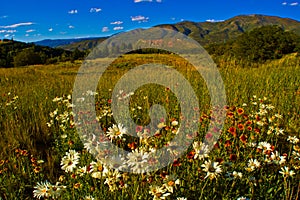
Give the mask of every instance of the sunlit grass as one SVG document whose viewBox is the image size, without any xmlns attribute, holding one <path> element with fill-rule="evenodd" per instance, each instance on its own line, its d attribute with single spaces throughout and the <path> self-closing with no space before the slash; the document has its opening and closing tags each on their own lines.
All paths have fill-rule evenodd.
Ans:
<svg viewBox="0 0 300 200">
<path fill-rule="evenodd" d="M 32 199 L 34 186 L 47 180 L 53 185 L 60 181 L 63 191 L 61 199 L 79 199 L 89 195 L 99 199 L 151 199 L 155 196 L 166 194 L 166 199 L 175 199 L 180 196 L 189 199 L 234 199 L 243 196 L 253 199 L 270 199 L 274 198 L 289 199 L 296 198 L 299 191 L 299 160 L 291 153 L 299 151 L 299 143 L 295 145 L 287 141 L 288 136 L 295 136 L 299 138 L 300 126 L 300 69 L 297 57 L 291 57 L 271 62 L 255 68 L 241 68 L 233 66 L 226 67 L 221 66 L 220 70 L 225 86 L 227 98 L 227 103 L 230 107 L 227 111 L 234 113 L 235 118 L 228 118 L 224 127 L 222 140 L 209 156 L 203 160 L 194 157 L 197 152 L 196 146 L 190 148 L 187 154 L 173 164 L 155 173 L 140 175 L 121 173 L 120 177 L 112 185 L 104 182 L 108 176 L 101 178 L 94 178 L 92 173 L 85 173 L 81 176 L 76 173 L 65 173 L 61 168 L 60 163 L 63 156 L 72 148 L 81 154 L 78 166 L 89 166 L 95 159 L 85 150 L 74 128 L 70 124 L 70 117 L 67 121 L 68 126 L 63 131 L 59 126 L 62 121 L 57 121 L 49 115 L 58 107 L 60 115 L 68 110 L 64 104 L 58 104 L 52 101 L 55 97 L 62 97 L 68 100 L 68 95 L 72 93 L 73 85 L 77 71 L 81 63 L 63 63 L 56 65 L 23 67 L 25 68 L 0 69 L 0 86 L 1 90 L 0 111 L 0 131 L 1 135 L 0 146 L 2 150 L 0 154 L 0 196 L 4 199 Z M 176 69 L 184 74 L 195 90 L 199 99 L 203 127 L 199 130 L 205 132 L 210 109 L 209 103 L 210 99 L 204 82 L 198 74 L 188 66 L 186 62 L 173 55 L 125 55 L 111 66 L 104 75 L 104 80 L 99 82 L 99 88 L 106 88 L 97 99 L 99 103 L 99 115 L 109 108 L 109 96 L 114 85 L 128 69 L 149 62 L 155 62 L 174 65 Z M 169 106 L 173 118 L 178 117 L 176 106 L 176 99 L 172 93 L 167 97 L 165 87 L 160 87 L 148 85 L 135 93 L 132 97 L 131 104 L 133 117 L 139 118 L 141 124 L 149 122 L 146 111 L 151 104 L 158 103 L 165 106 Z M 246 114 L 255 116 L 258 109 L 252 102 L 261 103 L 258 98 L 269 98 L 261 104 L 271 104 L 276 108 L 268 113 L 269 117 L 277 115 L 283 117 L 277 122 L 265 124 L 260 133 L 256 135 L 239 129 L 238 125 L 242 123 L 246 130 L 246 120 L 240 116 L 235 108 L 243 108 Z M 243 147 L 245 139 L 247 144 L 253 142 L 267 142 L 275 147 L 273 152 L 278 151 L 280 156 L 287 154 L 286 163 L 269 166 L 264 161 L 267 154 L 254 148 Z M 147 144 L 129 137 L 128 143 L 118 144 L 128 150 L 134 149 L 141 145 L 148 148 L 148 145 L 159 146 L 161 138 L 153 137 Z M 223 172 L 215 178 L 206 178 L 205 161 L 219 162 Z M 271 126 L 284 130 L 284 135 L 271 135 L 265 134 Z M 257 159 L 262 167 L 246 170 L 250 159 Z M 163 189 L 167 175 L 175 177 L 172 184 L 173 192 L 169 191 L 165 185 Z M 293 170 L 296 174 L 291 177 L 284 176 L 278 172 L 284 170 L 283 166 L 288 166 L 288 171 Z M 106 115 L 102 122 L 107 129 L 114 124 L 114 120 Z M 242 172 L 242 178 L 234 179 L 233 171 Z M 237 136 L 228 131 L 232 126 L 237 130 Z M 53 119 L 53 126 L 48 126 L 51 119 Z M 174 184 L 177 179 L 181 180 L 179 184 Z M 172 135 L 169 129 L 164 133 Z M 252 124 L 253 130 L 259 126 Z M 161 188 L 161 193 L 154 193 Z M 151 190 L 157 185 L 156 191 Z M 255 100 L 252 95 L 258 95 Z M 247 138 L 241 137 L 244 133 Z M 198 140 L 202 139 L 200 134 Z M 149 98 L 146 102 L 145 97 Z"/>
</svg>

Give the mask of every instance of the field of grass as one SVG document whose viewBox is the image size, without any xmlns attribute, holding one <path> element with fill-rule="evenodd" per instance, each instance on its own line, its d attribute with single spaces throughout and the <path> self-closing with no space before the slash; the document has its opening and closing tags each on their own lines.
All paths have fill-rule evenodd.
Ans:
<svg viewBox="0 0 300 200">
<path fill-rule="evenodd" d="M 300 64 L 297 55 L 289 55 L 281 59 L 254 67 L 241 66 L 237 61 L 230 60 L 220 61 L 220 73 L 224 82 L 227 99 L 226 115 L 225 123 L 222 130 L 215 131 L 222 134 L 211 152 L 206 152 L 205 144 L 201 143 L 207 132 L 209 122 L 215 118 L 211 114 L 210 98 L 205 84 L 200 75 L 183 60 L 173 55 L 126 55 L 113 63 L 106 71 L 103 80 L 99 82 L 99 88 L 106 88 L 96 94 L 98 120 L 102 127 L 107 130 L 110 140 L 129 151 L 138 154 L 142 152 L 148 153 L 166 145 L 174 145 L 174 151 L 170 155 L 176 154 L 176 144 L 172 144 L 170 140 L 180 125 L 180 114 L 177 108 L 177 100 L 173 93 L 161 86 L 148 85 L 135 92 L 130 103 L 131 116 L 143 126 L 148 123 L 147 113 L 149 105 L 159 103 L 169 110 L 171 118 L 159 124 L 162 128 L 151 137 L 141 127 L 137 127 L 137 133 L 143 135 L 138 138 L 128 137 L 122 128 L 111 129 L 115 122 L 112 117 L 110 106 L 111 89 L 123 74 L 133 67 L 150 62 L 155 62 L 171 65 L 185 76 L 192 85 L 199 100 L 199 131 L 190 133 L 187 126 L 184 131 L 187 137 L 195 135 L 195 140 L 184 155 L 168 166 L 154 172 L 135 174 L 118 171 L 107 165 L 99 159 L 95 159 L 84 147 L 93 148 L 87 144 L 83 144 L 76 133 L 72 112 L 72 91 L 75 78 L 81 62 L 42 66 L 32 66 L 20 68 L 0 69 L 0 131 L 1 135 L 0 146 L 0 199 L 32 199 L 36 198 L 57 199 L 193 199 L 299 199 L 300 191 Z M 142 162 L 149 164 L 156 161 L 146 159 Z"/>
</svg>

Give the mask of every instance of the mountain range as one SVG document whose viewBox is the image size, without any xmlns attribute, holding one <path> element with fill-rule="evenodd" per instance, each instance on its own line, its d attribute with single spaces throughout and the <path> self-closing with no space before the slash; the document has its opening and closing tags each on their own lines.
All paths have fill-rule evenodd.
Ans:
<svg viewBox="0 0 300 200">
<path fill-rule="evenodd" d="M 161 24 L 154 27 L 158 27 L 170 29 L 178 31 L 192 38 L 204 46 L 209 44 L 216 43 L 222 43 L 236 38 L 245 32 L 250 31 L 254 29 L 262 26 L 271 25 L 277 25 L 281 27 L 287 31 L 292 31 L 299 35 L 300 35 L 300 22 L 296 20 L 288 18 L 284 18 L 275 16 L 270 16 L 254 14 L 252 15 L 242 15 L 236 16 L 227 20 L 222 21 L 218 22 L 199 22 L 185 21 L 174 24 Z M 102 37 L 98 38 L 88 38 L 72 39 L 50 40 L 45 40 L 36 42 L 34 43 L 43 46 L 58 47 L 62 48 L 66 50 L 76 50 L 74 49 L 85 50 L 92 49 L 108 37 Z"/>
</svg>

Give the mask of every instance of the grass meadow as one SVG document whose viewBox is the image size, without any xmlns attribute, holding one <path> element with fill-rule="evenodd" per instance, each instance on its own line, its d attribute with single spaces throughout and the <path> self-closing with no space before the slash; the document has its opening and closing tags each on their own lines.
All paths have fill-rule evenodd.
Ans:
<svg viewBox="0 0 300 200">
<path fill-rule="evenodd" d="M 131 96 L 130 109 L 131 115 L 141 125 L 145 125 L 149 120 L 146 112 L 151 104 L 159 103 L 170 111 L 170 118 L 158 124 L 159 130 L 151 135 L 140 126 L 135 127 L 139 138 L 126 137 L 126 127 L 115 123 L 110 107 L 110 95 L 114 85 L 127 70 L 139 65 L 151 62 L 156 62 L 173 66 L 186 77 L 193 87 L 199 99 L 199 131 L 189 132 L 189 127 L 185 127 L 186 137 L 197 136 L 184 155 L 166 167 L 151 173 L 133 174 L 114 169 L 97 159 L 87 151 L 91 146 L 81 141 L 75 130 L 72 109 L 72 90 L 77 71 L 81 65 L 81 61 L 42 66 L 31 66 L 19 68 L 0 69 L 0 199 L 165 199 L 281 199 L 290 200 L 300 198 L 300 58 L 296 55 L 289 55 L 281 59 L 254 66 L 245 66 L 235 60 L 218 59 L 220 73 L 224 82 L 227 98 L 227 106 L 223 108 L 226 112 L 225 124 L 221 130 L 215 130 L 220 136 L 212 151 L 208 151 L 203 139 L 206 135 L 209 122 L 215 118 L 211 115 L 210 98 L 204 82 L 199 74 L 189 66 L 187 62 L 173 55 L 141 55 L 129 54 L 117 59 L 105 72 L 103 81 L 99 81 L 99 88 L 107 88 L 94 94 L 96 99 L 97 120 L 106 131 L 108 140 L 133 153 L 125 162 L 138 169 L 140 164 L 149 165 L 154 161 L 147 158 L 148 153 L 166 145 L 174 147 L 170 155 L 176 155 L 176 145 L 171 140 L 179 126 L 181 117 L 176 98 L 168 89 L 160 86 L 150 85 L 141 88 Z M 120 97 L 129 96 L 120 92 Z M 147 156 L 140 157 L 143 152 Z"/>
</svg>

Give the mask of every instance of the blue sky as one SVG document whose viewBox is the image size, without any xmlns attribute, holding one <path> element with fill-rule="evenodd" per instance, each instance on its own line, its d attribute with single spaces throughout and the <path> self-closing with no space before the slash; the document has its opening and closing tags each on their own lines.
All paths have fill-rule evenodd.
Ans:
<svg viewBox="0 0 300 200">
<path fill-rule="evenodd" d="M 105 36 L 137 28 L 145 28 L 164 23 L 174 23 L 186 20 L 200 22 L 209 20 L 212 21 L 225 20 L 237 15 L 244 14 L 261 14 L 291 18 L 300 21 L 300 1 L 294 0 L 212 0 L 208 1 L 196 0 L 12 0 L 1 2 L 0 11 L 0 38 L 13 38 L 17 40 L 29 42 L 45 39 L 70 38 Z"/>
</svg>

